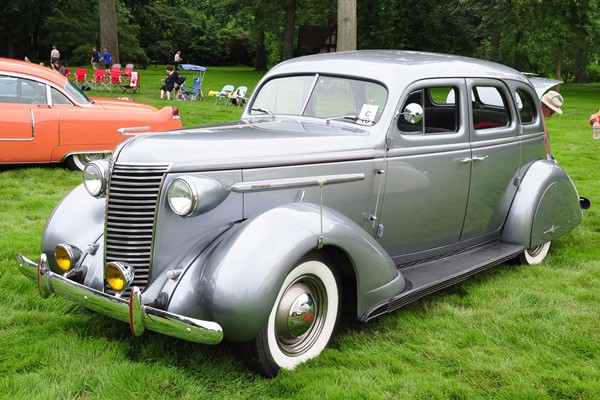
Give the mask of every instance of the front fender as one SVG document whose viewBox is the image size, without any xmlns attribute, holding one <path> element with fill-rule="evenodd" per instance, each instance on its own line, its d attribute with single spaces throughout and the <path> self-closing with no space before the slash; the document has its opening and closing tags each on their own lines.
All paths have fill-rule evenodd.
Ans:
<svg viewBox="0 0 600 400">
<path fill-rule="evenodd" d="M 564 170 L 554 163 L 545 160 L 541 160 L 536 162 L 530 167 L 522 180 L 508 215 L 502 237 L 503 242 L 521 244 L 526 248 L 531 248 L 555 239 L 574 229 L 582 220 L 583 216 L 577 191 L 575 185 Z"/>
<path fill-rule="evenodd" d="M 98 199 L 91 196 L 82 184 L 68 193 L 57 205 L 47 220 L 42 237 L 42 253 L 47 254 L 49 264 L 51 269 L 56 272 L 61 272 L 56 265 L 54 253 L 55 246 L 59 243 L 67 243 L 83 250 L 90 244 L 96 243 L 103 234 L 104 228 L 105 197 Z"/>
<path fill-rule="evenodd" d="M 355 270 L 359 302 L 358 309 L 359 316 L 371 306 L 401 291 L 405 285 L 404 280 L 395 267 L 394 263 L 378 243 L 354 222 L 336 211 L 325 208 L 321 209 L 318 205 L 305 203 L 292 203 L 273 208 L 247 221 L 228 232 L 206 261 L 202 279 L 203 295 L 211 311 L 210 318 L 222 326 L 226 338 L 233 341 L 245 341 L 253 339 L 264 325 L 285 278 L 303 255 L 318 248 L 319 238 L 323 232 L 323 246 L 335 246 L 347 254 Z"/>
</svg>

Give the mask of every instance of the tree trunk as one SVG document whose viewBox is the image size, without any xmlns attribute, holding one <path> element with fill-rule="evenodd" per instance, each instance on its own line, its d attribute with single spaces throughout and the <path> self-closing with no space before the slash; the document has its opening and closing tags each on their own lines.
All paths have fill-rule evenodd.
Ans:
<svg viewBox="0 0 600 400">
<path fill-rule="evenodd" d="M 255 71 L 267 71 L 266 53 L 264 39 L 265 41 L 265 36 L 264 31 L 261 30 L 258 35 L 258 40 L 256 48 L 256 58 Z"/>
<path fill-rule="evenodd" d="M 356 28 L 357 24 L 356 19 L 356 0 L 338 0 L 338 17 L 337 40 L 336 51 L 340 51 L 357 50 L 356 40 L 357 35 Z"/>
<path fill-rule="evenodd" d="M 284 38 L 283 45 L 282 60 L 287 60 L 293 58 L 294 54 L 295 23 L 296 9 L 296 0 L 285 0 L 285 21 Z"/>
<path fill-rule="evenodd" d="M 107 48 L 111 55 L 113 63 L 120 63 L 117 29 L 116 6 L 116 0 L 98 0 L 99 4 L 100 32 L 100 44 L 102 49 Z"/>
</svg>

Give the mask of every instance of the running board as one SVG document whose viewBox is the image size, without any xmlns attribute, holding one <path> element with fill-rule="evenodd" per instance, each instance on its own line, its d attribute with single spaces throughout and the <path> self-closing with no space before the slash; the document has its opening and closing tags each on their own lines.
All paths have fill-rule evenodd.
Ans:
<svg viewBox="0 0 600 400">
<path fill-rule="evenodd" d="M 396 310 L 425 296 L 448 287 L 465 280 L 474 275 L 484 270 L 512 259 L 524 250 L 523 246 L 497 242 L 493 242 L 484 245 L 468 249 L 462 252 L 422 263 L 398 269 L 408 284 L 403 291 L 384 302 L 378 304 L 367 311 L 361 320 L 365 322 L 376 317 Z"/>
</svg>

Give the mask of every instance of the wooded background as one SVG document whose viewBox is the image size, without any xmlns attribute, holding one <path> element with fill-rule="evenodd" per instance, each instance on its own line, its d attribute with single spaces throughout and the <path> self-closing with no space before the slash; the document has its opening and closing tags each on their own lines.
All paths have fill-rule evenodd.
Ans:
<svg viewBox="0 0 600 400">
<path fill-rule="evenodd" d="M 296 55 L 299 26 L 305 25 L 326 25 L 337 22 L 338 4 L 345 0 L 235 0 L 53 0 L 1 0 L 3 12 L 0 16 L 0 56 L 15 58 L 27 56 L 34 61 L 48 61 L 52 44 L 58 47 L 64 60 L 71 65 L 88 65 L 92 46 L 105 47 L 107 39 L 101 37 L 101 10 L 112 5 L 117 17 L 118 49 L 109 49 L 120 63 L 132 62 L 142 67 L 153 61 L 161 63 L 171 62 L 174 52 L 181 49 L 185 61 L 202 65 L 251 65 L 260 70 Z M 361 49 L 408 49 L 459 54 L 497 61 L 523 71 L 573 82 L 600 81 L 598 58 L 600 0 L 356 0 L 356 48 Z"/>
</svg>

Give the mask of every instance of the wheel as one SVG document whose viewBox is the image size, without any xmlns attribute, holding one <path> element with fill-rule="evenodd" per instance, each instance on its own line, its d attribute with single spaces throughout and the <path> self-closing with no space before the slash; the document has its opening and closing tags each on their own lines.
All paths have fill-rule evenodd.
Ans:
<svg viewBox="0 0 600 400">
<path fill-rule="evenodd" d="M 314 254 L 303 259 L 286 277 L 274 304 L 266 324 L 256 338 L 248 344 L 249 350 L 249 359 L 253 367 L 265 376 L 274 377 L 280 368 L 292 369 L 299 364 L 318 355 L 326 348 L 332 336 L 339 316 L 341 305 L 341 295 L 339 281 L 336 273 L 325 259 Z"/>
<path fill-rule="evenodd" d="M 66 162 L 69 169 L 77 171 L 77 170 L 82 171 L 89 162 L 106 158 L 108 154 L 102 153 L 86 153 L 82 154 L 74 154 L 68 157 Z"/>
<path fill-rule="evenodd" d="M 541 263 L 546 257 L 550 249 L 551 241 L 542 244 L 537 246 L 530 249 L 526 249 L 520 256 L 519 259 L 521 263 L 529 265 L 533 265 Z"/>
</svg>

